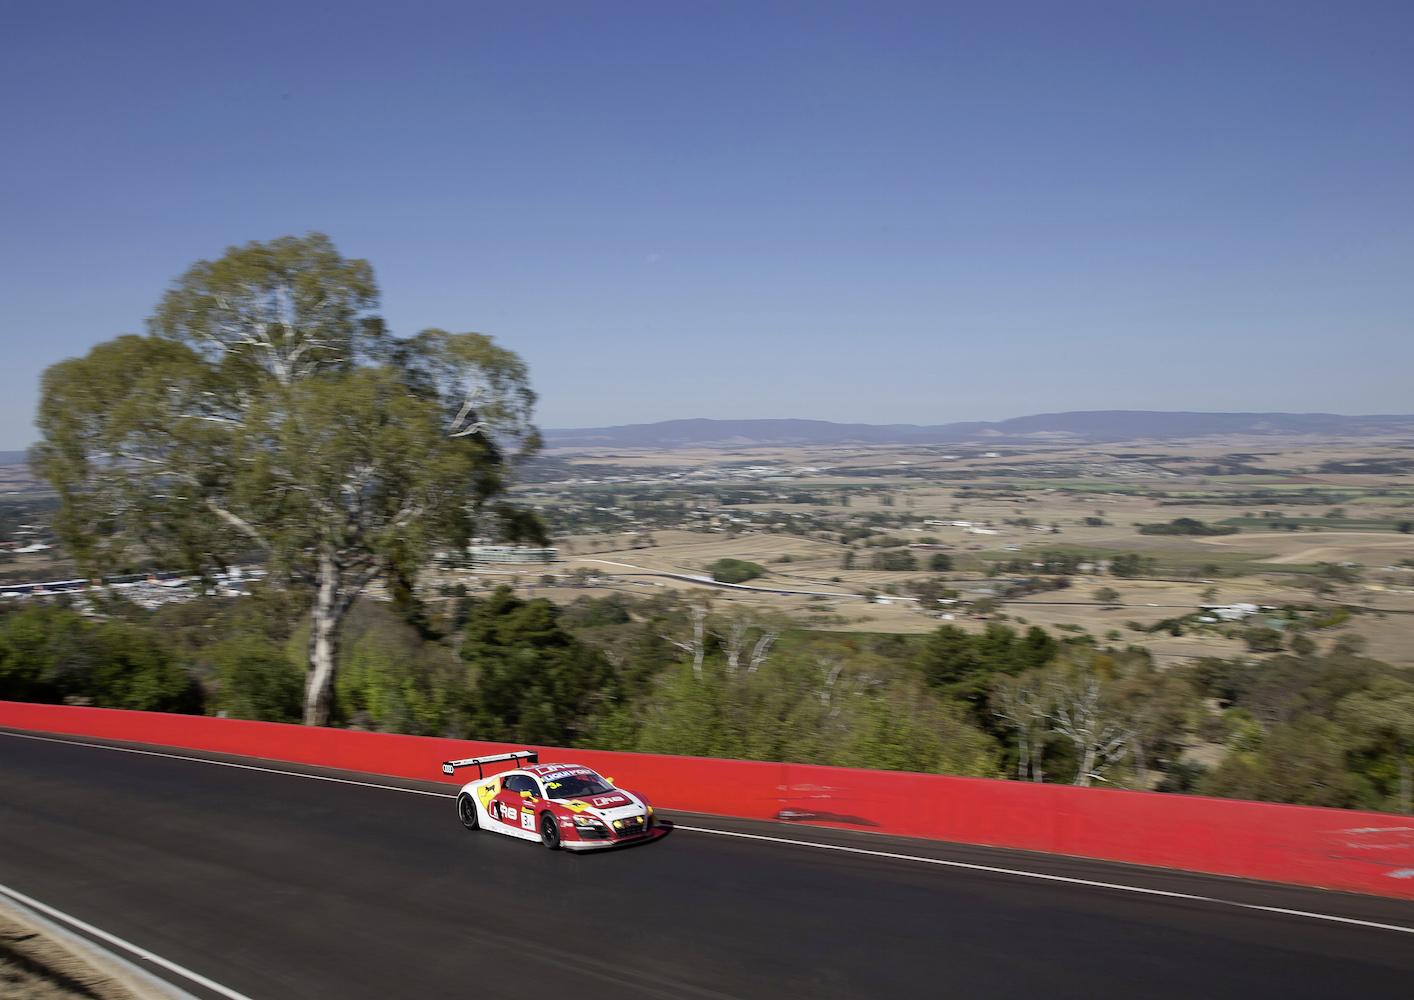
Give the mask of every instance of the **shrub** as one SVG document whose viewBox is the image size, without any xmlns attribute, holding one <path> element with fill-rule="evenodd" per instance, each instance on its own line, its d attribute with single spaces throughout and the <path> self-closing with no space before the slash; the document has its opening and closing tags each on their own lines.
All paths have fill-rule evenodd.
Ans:
<svg viewBox="0 0 1414 1000">
<path fill-rule="evenodd" d="M 758 564 L 743 560 L 731 558 L 722 558 L 710 565 L 708 569 L 713 579 L 718 582 L 732 584 L 737 584 L 761 577 L 765 574 L 766 570 Z"/>
</svg>

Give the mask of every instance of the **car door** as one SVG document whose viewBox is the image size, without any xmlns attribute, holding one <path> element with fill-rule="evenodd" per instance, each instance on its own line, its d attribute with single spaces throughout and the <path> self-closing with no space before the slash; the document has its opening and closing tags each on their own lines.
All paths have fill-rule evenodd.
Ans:
<svg viewBox="0 0 1414 1000">
<path fill-rule="evenodd" d="M 538 781 L 534 776 L 522 775 L 517 790 L 521 798 L 520 813 L 520 826 L 522 830 L 538 835 L 537 821 L 543 795 Z"/>
<path fill-rule="evenodd" d="M 522 774 L 512 774 L 503 779 L 501 790 L 495 798 L 497 806 L 495 818 L 506 827 L 532 834 L 536 833 L 536 807 L 540 798 L 538 785 L 532 777 Z"/>
</svg>

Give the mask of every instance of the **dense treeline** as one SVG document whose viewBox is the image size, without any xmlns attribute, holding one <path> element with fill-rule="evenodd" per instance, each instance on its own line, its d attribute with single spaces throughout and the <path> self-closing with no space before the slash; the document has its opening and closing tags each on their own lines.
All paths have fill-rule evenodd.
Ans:
<svg viewBox="0 0 1414 1000">
<path fill-rule="evenodd" d="M 1322 653 L 1309 641 L 1267 659 L 1202 660 L 1189 667 L 1160 671 L 1144 650 L 1103 647 L 1087 636 L 1059 638 L 1035 627 L 1022 632 L 994 622 L 978 635 L 948 624 L 925 636 L 811 632 L 746 612 L 719 613 L 672 598 L 585 597 L 563 606 L 500 589 L 483 597 L 459 597 L 438 611 L 365 600 L 351 612 L 334 703 L 338 723 L 367 729 L 643 751 L 923 771 L 1087 785 L 1102 784 L 1322 805 L 1409 810 L 1414 759 L 1414 684 L 1408 673 L 1364 657 L 1349 639 Z M 257 598 L 241 602 L 193 602 L 150 612 L 114 604 L 92 618 L 63 607 L 30 607 L 0 615 L 0 698 L 218 714 L 279 721 L 300 719 L 307 631 L 295 609 Z"/>
<path fill-rule="evenodd" d="M 1165 523 L 1150 523 L 1138 525 L 1138 533 L 1148 535 L 1216 536 L 1238 533 L 1238 528 L 1230 525 L 1211 525 L 1196 519 L 1185 517 L 1180 517 Z"/>
<path fill-rule="evenodd" d="M 1232 751 L 1215 768 L 1195 778 L 1194 789 L 1206 794 L 1271 801 L 1410 812 L 1414 789 L 1414 678 L 1407 672 L 1360 655 L 1359 643 L 1338 643 L 1325 655 L 1310 649 L 1274 656 L 1263 661 L 1206 659 L 1185 671 L 1199 690 L 1227 707 L 1217 719 L 1221 736 Z"/>
</svg>

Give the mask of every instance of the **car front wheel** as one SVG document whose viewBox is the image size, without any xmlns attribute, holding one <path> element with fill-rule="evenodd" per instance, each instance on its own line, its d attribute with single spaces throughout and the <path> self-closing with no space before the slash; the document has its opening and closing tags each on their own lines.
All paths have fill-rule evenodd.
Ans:
<svg viewBox="0 0 1414 1000">
<path fill-rule="evenodd" d="M 463 826 L 469 830 L 476 830 L 478 826 L 478 816 L 475 804 L 471 796 L 467 794 L 463 794 L 458 797 L 457 810 L 459 818 Z"/>
<path fill-rule="evenodd" d="M 557 821 L 551 813 L 546 813 L 541 816 L 540 829 L 543 844 L 550 850 L 558 850 L 560 846 L 560 838 Z"/>
</svg>

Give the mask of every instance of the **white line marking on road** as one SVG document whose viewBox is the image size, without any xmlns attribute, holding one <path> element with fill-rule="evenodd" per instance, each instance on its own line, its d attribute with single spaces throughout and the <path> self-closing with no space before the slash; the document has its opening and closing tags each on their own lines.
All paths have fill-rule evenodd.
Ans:
<svg viewBox="0 0 1414 1000">
<path fill-rule="evenodd" d="M 6 886 L 0 884 L 0 894 L 8 897 L 61 923 L 66 924 L 201 986 L 231 1000 L 252 1000 L 249 997 L 145 949 Z"/>
<path fill-rule="evenodd" d="M 1077 885 L 1235 907 L 1414 934 L 1414 927 L 1373 922 L 1327 914 L 1246 903 L 1208 896 L 1015 869 L 846 846 L 674 824 L 674 829 L 720 836 L 762 841 L 906 861 Z"/>
<path fill-rule="evenodd" d="M 1246 903 L 1215 897 L 1010 868 L 802 840 L 674 824 L 674 830 L 841 852 L 886 859 L 947 867 L 1153 896 L 1219 905 L 1409 934 L 1414 934 L 1414 927 L 1361 920 L 1329 914 Z M 371 788 L 446 798 L 455 798 L 456 792 L 437 792 L 284 770 L 183 755 L 28 734 L 0 732 L 4 736 L 173 759 Z"/>
<path fill-rule="evenodd" d="M 434 797 L 455 797 L 455 793 L 443 793 L 320 775 L 177 754 L 87 742 L 75 739 L 66 739 L 19 733 L 0 732 L 0 736 L 10 737 L 151 756 L 282 775 L 294 776 L 334 783 L 382 789 Z"/>
</svg>

